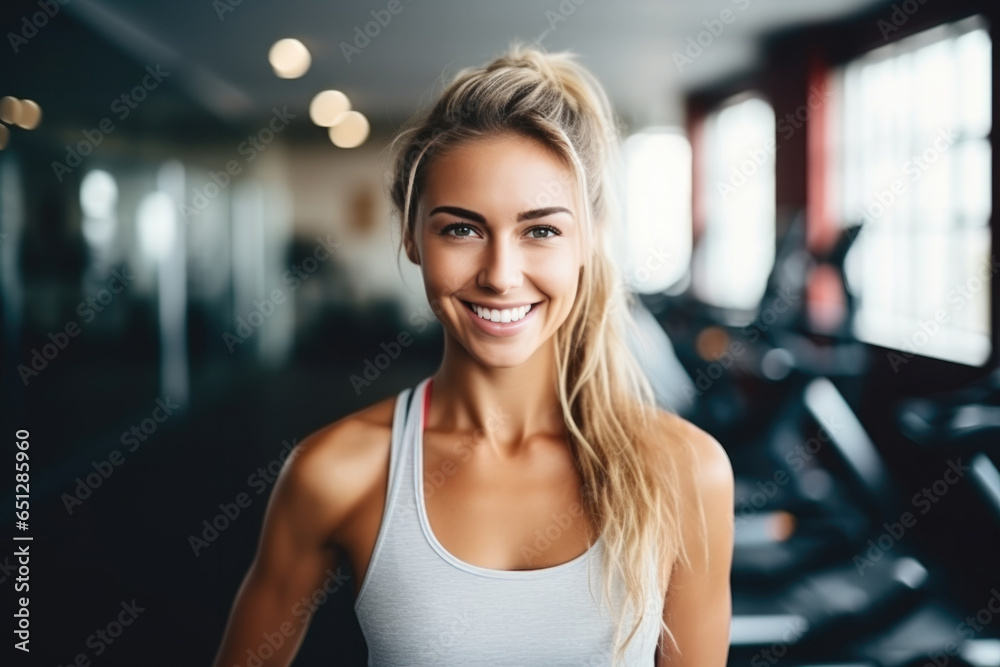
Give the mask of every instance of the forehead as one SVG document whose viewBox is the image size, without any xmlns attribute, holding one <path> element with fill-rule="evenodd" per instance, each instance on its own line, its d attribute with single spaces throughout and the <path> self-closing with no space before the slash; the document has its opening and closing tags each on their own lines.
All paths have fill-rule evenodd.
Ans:
<svg viewBox="0 0 1000 667">
<path fill-rule="evenodd" d="M 572 210 L 576 190 L 572 171 L 554 151 L 538 140 L 515 134 L 505 134 L 463 143 L 436 158 L 428 168 L 422 198 L 426 204 L 447 203 L 520 210 L 552 205 L 563 205 Z"/>
</svg>

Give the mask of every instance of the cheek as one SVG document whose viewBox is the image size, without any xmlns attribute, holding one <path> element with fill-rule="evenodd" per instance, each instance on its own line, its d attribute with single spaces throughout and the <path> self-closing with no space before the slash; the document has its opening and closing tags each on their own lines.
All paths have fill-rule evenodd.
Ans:
<svg viewBox="0 0 1000 667">
<path fill-rule="evenodd" d="M 425 285 L 433 297 L 446 298 L 467 284 L 475 275 L 474 263 L 462 258 L 459 253 L 443 252 L 427 245 L 425 255 L 425 259 L 421 267 Z"/>
<path fill-rule="evenodd" d="M 544 267 L 538 278 L 548 286 L 552 298 L 573 301 L 578 288 L 580 268 L 580 259 L 577 252 L 567 249 L 567 251 L 548 258 L 542 265 Z"/>
<path fill-rule="evenodd" d="M 575 299 L 578 288 L 578 275 L 571 265 L 555 264 L 549 264 L 543 273 L 535 273 L 531 278 L 532 282 L 550 299 L 559 304 L 559 308 L 568 310 Z"/>
</svg>

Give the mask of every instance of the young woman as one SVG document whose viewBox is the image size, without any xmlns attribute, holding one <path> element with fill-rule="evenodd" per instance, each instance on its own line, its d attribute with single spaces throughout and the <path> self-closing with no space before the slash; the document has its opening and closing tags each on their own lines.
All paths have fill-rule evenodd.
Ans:
<svg viewBox="0 0 1000 667">
<path fill-rule="evenodd" d="M 215 665 L 229 667 L 255 656 L 265 665 L 289 665 L 309 624 L 300 601 L 329 585 L 338 554 L 347 555 L 355 575 L 350 586 L 373 665 L 671 665 L 721 667 L 727 662 L 731 613 L 730 576 L 733 539 L 733 474 L 728 457 L 717 440 L 680 417 L 656 408 L 649 384 L 623 341 L 629 311 L 608 248 L 618 213 L 612 185 L 620 134 L 604 90 L 570 53 L 547 53 L 517 44 L 487 66 L 460 71 L 435 105 L 399 134 L 390 196 L 400 215 L 404 252 L 421 268 L 427 296 L 445 333 L 443 360 L 437 372 L 414 387 L 318 430 L 297 446 L 283 468 L 269 502 L 258 553 L 239 591 Z M 277 631 L 285 638 L 277 648 L 263 640 Z"/>
</svg>

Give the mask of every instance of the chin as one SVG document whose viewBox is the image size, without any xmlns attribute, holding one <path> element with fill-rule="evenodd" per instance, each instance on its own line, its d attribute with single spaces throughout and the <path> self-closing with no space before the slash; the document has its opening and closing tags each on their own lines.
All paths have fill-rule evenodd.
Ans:
<svg viewBox="0 0 1000 667">
<path fill-rule="evenodd" d="M 492 368 L 512 368 L 520 366 L 527 362 L 538 349 L 535 347 L 522 344 L 514 346 L 507 350 L 493 349 L 472 349 L 464 343 L 460 342 L 471 357 L 482 366 Z"/>
<path fill-rule="evenodd" d="M 527 361 L 528 357 L 506 358 L 499 359 L 483 358 L 476 357 L 477 360 L 482 366 L 490 368 L 515 368 L 521 366 Z"/>
</svg>

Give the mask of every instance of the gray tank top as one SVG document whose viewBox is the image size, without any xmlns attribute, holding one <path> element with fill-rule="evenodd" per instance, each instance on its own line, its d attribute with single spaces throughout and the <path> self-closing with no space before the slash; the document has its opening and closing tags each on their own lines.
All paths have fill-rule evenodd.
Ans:
<svg viewBox="0 0 1000 667">
<path fill-rule="evenodd" d="M 369 650 L 369 666 L 462 666 L 611 666 L 615 628 L 613 613 L 602 601 L 603 539 L 599 537 L 585 553 L 565 563 L 541 569 L 512 571 L 484 568 L 462 561 L 444 549 L 431 530 L 424 505 L 422 453 L 425 406 L 429 377 L 412 390 L 408 388 L 399 393 L 394 410 L 386 503 L 370 562 L 354 607 Z M 628 647 L 623 665 L 653 667 L 660 632 L 659 613 L 650 613 Z M 612 588 L 615 605 L 624 593 L 620 584 Z M 657 593 L 651 589 L 650 600 L 656 601 Z"/>
</svg>

